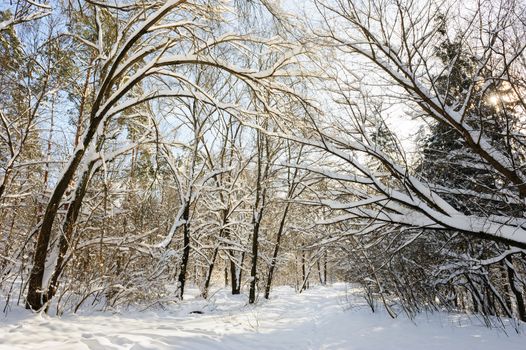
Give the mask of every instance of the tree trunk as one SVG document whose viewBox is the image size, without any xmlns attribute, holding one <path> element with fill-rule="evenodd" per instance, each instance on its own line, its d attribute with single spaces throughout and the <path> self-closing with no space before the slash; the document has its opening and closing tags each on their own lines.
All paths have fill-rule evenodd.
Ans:
<svg viewBox="0 0 526 350">
<path fill-rule="evenodd" d="M 520 288 L 518 287 L 515 275 L 515 271 L 513 267 L 513 261 L 511 257 L 506 257 L 506 262 L 508 278 L 509 286 L 516 300 L 517 308 L 517 313 L 520 320 L 526 322 L 526 311 L 524 299 L 521 292 Z"/>
<path fill-rule="evenodd" d="M 238 294 L 240 293 L 241 289 L 242 280 L 243 268 L 245 256 L 246 255 L 244 251 L 241 254 L 241 258 L 240 262 L 239 269 L 237 269 L 237 286 Z"/>
<path fill-rule="evenodd" d="M 54 297 L 57 291 L 59 284 L 59 279 L 67 263 L 65 258 L 70 245 L 71 240 L 73 236 L 74 227 L 78 219 L 83 200 L 85 196 L 96 160 L 91 160 L 83 173 L 82 173 L 73 198 L 71 202 L 68 206 L 66 216 L 63 224 L 62 235 L 60 235 L 57 261 L 53 272 L 50 279 L 46 297 L 48 301 Z M 81 105 L 79 119 L 79 123 L 75 140 L 75 147 L 78 142 L 78 135 L 81 128 L 84 105 L 86 97 L 84 93 Z M 99 137 L 97 140 L 96 151 L 99 152 L 102 148 L 104 141 L 104 137 Z"/>
<path fill-rule="evenodd" d="M 190 248 L 190 227 L 189 220 L 190 208 L 189 203 L 185 203 L 185 208 L 183 214 L 183 219 L 185 222 L 183 229 L 183 253 L 181 261 L 180 270 L 178 278 L 178 282 L 177 293 L 180 300 L 183 300 L 184 291 L 186 280 L 186 273 L 189 260 Z"/>
<path fill-rule="evenodd" d="M 225 260 L 224 277 L 225 284 L 225 288 L 227 287 L 229 283 L 228 274 L 228 269 L 226 260 Z"/>
<path fill-rule="evenodd" d="M 47 292 L 47 300 L 51 300 L 55 295 L 59 285 L 59 279 L 67 263 L 66 257 L 73 235 L 74 227 L 78 218 L 84 197 L 86 193 L 94 162 L 91 161 L 87 169 L 84 173 L 76 190 L 75 195 L 71 203 L 69 204 L 65 220 L 63 226 L 63 231 L 59 241 L 58 255 L 54 270 L 51 277 Z"/>
<path fill-rule="evenodd" d="M 311 270 L 312 265 L 308 267 L 307 266 L 307 260 L 304 252 L 302 256 L 302 272 L 303 278 L 302 283 L 299 289 L 299 293 L 303 292 L 304 291 L 309 288 L 309 279 L 312 268 Z"/>
<path fill-rule="evenodd" d="M 316 264 L 317 264 L 318 275 L 320 283 L 320 285 L 324 285 L 324 283 L 322 273 L 320 261 L 319 259 Z"/>
<path fill-rule="evenodd" d="M 256 298 L 257 273 L 258 246 L 259 231 L 260 225 L 259 217 L 262 213 L 258 213 L 253 222 L 252 248 L 251 263 L 250 285 L 249 294 L 249 303 L 251 304 L 255 302 Z"/>
<path fill-rule="evenodd" d="M 327 283 L 327 251 L 324 252 L 323 273 L 323 285 L 326 285 Z"/>
<path fill-rule="evenodd" d="M 230 249 L 227 253 L 228 253 L 229 263 L 229 268 L 231 284 L 231 289 L 232 295 L 240 294 L 240 283 L 238 282 L 238 278 L 237 267 L 235 261 L 235 251 Z M 225 229 L 225 236 L 228 240 L 230 237 L 230 231 L 227 229 Z M 225 283 L 228 283 L 228 274 L 229 273 L 225 272 Z M 228 271 L 228 266 L 224 268 Z M 241 260 L 241 265 L 243 263 Z M 224 219 L 225 221 L 225 216 Z"/>
<path fill-rule="evenodd" d="M 283 234 L 286 219 L 290 205 L 291 204 L 287 203 L 282 216 L 278 230 L 277 234 L 276 243 L 273 254 L 269 269 L 264 295 L 265 299 L 269 299 L 269 296 L 273 277 L 280 246 L 282 234 Z"/>
<path fill-rule="evenodd" d="M 207 272 L 203 289 L 202 296 L 205 300 L 208 296 L 210 282 L 214 267 L 216 258 L 217 258 L 218 253 L 219 249 L 219 245 L 214 248 L 212 259 Z"/>
<path fill-rule="evenodd" d="M 46 260 L 54 222 L 63 196 L 72 180 L 79 165 L 87 149 L 92 141 L 98 127 L 102 120 L 101 116 L 91 119 L 89 126 L 82 140 L 82 144 L 76 147 L 72 157 L 57 183 L 50 198 L 45 211 L 39 231 L 33 259 L 33 264 L 28 283 L 28 291 L 26 301 L 26 308 L 38 311 L 48 302 L 49 298 L 46 291 L 43 290 L 43 280 Z M 92 112 L 92 117 L 94 116 L 94 112 L 98 110 L 98 104 L 94 105 Z"/>
<path fill-rule="evenodd" d="M 261 183 L 267 178 L 269 167 L 269 155 L 268 142 L 265 142 L 263 135 L 258 130 L 257 137 L 257 172 L 256 185 L 255 200 L 252 218 L 253 231 L 252 234 L 251 265 L 250 278 L 249 301 L 250 304 L 254 303 L 256 299 L 257 273 L 257 265 L 259 242 L 259 231 L 265 205 L 266 189 Z M 263 167 L 264 149 L 266 151 L 267 161 L 264 170 Z"/>
<path fill-rule="evenodd" d="M 51 237 L 53 224 L 63 196 L 66 191 L 85 152 L 85 148 L 77 148 L 72 160 L 67 167 L 61 179 L 59 180 L 47 205 L 37 238 L 37 242 L 33 259 L 33 264 L 28 283 L 28 291 L 26 301 L 26 308 L 36 311 L 41 310 L 48 300 L 47 292 L 43 292 L 43 280 L 48 249 Z M 87 135 L 83 141 L 86 148 L 92 135 Z"/>
<path fill-rule="evenodd" d="M 230 268 L 231 282 L 231 286 L 232 294 L 235 295 L 240 294 L 240 286 L 238 282 L 237 274 L 237 270 L 233 254 L 235 252 L 231 250 L 229 255 L 230 257 Z"/>
<path fill-rule="evenodd" d="M 509 283 L 503 282 L 503 285 L 505 294 L 504 299 L 505 297 L 505 303 L 508 310 L 513 310 L 512 301 L 512 294 L 511 290 L 510 285 Z M 500 262 L 500 266 L 499 266 L 501 273 L 501 277 L 503 281 L 510 281 L 509 271 L 506 267 L 506 259 Z"/>
</svg>

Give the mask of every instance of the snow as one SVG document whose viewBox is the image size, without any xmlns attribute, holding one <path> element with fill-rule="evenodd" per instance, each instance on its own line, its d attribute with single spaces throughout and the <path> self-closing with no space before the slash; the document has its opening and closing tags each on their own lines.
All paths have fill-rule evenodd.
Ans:
<svg viewBox="0 0 526 350">
<path fill-rule="evenodd" d="M 401 315 L 396 319 L 391 319 L 382 311 L 373 314 L 359 295 L 360 290 L 344 284 L 335 284 L 330 287 L 315 287 L 297 295 L 291 287 L 276 287 L 270 301 L 260 300 L 256 306 L 247 305 L 247 297 L 242 295 L 232 296 L 225 290 L 216 291 L 208 301 L 195 297 L 198 293 L 196 289 L 190 290 L 186 300 L 162 310 L 138 311 L 116 313 L 85 311 L 80 315 L 71 315 L 60 318 L 43 315 L 34 315 L 17 308 L 0 321 L 0 349 L 179 349 L 357 349 L 437 349 L 446 350 L 524 349 L 525 335 L 518 334 L 509 326 L 504 329 L 488 329 L 474 316 L 440 313 L 422 314 L 413 322 Z M 197 310 L 203 313 L 190 313 Z"/>
</svg>

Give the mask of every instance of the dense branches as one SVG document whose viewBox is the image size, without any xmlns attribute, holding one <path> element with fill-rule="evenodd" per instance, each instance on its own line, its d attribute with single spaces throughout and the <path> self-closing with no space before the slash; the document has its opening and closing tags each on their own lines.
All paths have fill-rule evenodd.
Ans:
<svg viewBox="0 0 526 350">
<path fill-rule="evenodd" d="M 31 310 L 75 311 L 87 303 L 114 308 L 137 301 L 159 303 L 182 300 L 189 288 L 198 287 L 206 299 L 220 283 L 230 284 L 233 295 L 247 290 L 249 303 L 257 302 L 260 291 L 269 299 L 272 285 L 293 282 L 300 293 L 316 280 L 323 284 L 337 278 L 360 283 L 373 310 L 379 299 L 394 318 L 401 310 L 411 316 L 422 310 L 446 308 L 524 319 L 526 231 L 524 213 L 526 186 L 524 141 L 525 10 L 521 3 L 411 1 L 343 0 L 311 0 L 308 5 L 317 15 L 304 17 L 297 8 L 288 13 L 272 1 L 88 1 L 53 2 L 51 7 L 31 0 L 0 11 L 0 234 L 0 286 L 8 305 L 16 295 Z"/>
</svg>

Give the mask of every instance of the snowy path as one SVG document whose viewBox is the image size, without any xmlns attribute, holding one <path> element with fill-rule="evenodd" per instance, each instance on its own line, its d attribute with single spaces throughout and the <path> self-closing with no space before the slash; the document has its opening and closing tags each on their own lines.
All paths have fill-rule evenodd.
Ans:
<svg viewBox="0 0 526 350">
<path fill-rule="evenodd" d="M 402 349 L 480 350 L 501 349 L 511 350 L 526 349 L 526 336 L 516 334 L 511 328 L 507 337 L 503 331 L 486 329 L 476 320 L 470 320 L 465 316 L 438 314 L 419 316 L 417 327 L 404 317 L 392 321 L 384 313 L 373 314 L 363 306 L 363 302 L 348 292 L 343 284 L 330 287 L 316 287 L 300 295 L 295 295 L 292 289 L 283 287 L 276 289 L 272 301 L 262 302 L 256 307 L 248 307 L 244 296 L 231 297 L 223 290 L 214 295 L 210 304 L 198 299 L 189 300 L 169 311 L 149 312 L 114 315 L 104 313 L 58 318 L 24 315 L 11 316 L 0 321 L 0 349 L 58 349 L 219 349 L 369 349 L 373 350 Z M 204 311 L 202 315 L 188 313 L 196 310 Z M 348 309 L 348 300 L 353 301 L 353 308 Z"/>
</svg>

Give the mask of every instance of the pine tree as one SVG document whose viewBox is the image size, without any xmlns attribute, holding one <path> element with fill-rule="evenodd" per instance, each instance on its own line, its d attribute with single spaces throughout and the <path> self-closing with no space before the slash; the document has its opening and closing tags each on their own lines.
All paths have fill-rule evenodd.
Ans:
<svg viewBox="0 0 526 350">
<path fill-rule="evenodd" d="M 430 125 L 429 135 L 422 142 L 422 157 L 417 169 L 418 174 L 434 187 L 457 210 L 468 215 L 509 215 L 520 216 L 523 210 L 522 205 L 507 199 L 505 194 L 507 184 L 498 174 L 481 165 L 484 161 L 470 150 L 457 132 L 441 123 Z M 457 272 L 465 269 L 457 282 L 471 292 L 472 309 L 487 315 L 501 314 L 511 317 L 511 301 L 510 290 L 514 292 L 519 318 L 524 320 L 525 314 L 523 296 L 515 287 L 515 271 L 511 262 L 507 264 L 511 271 L 504 271 L 497 263 L 471 270 L 469 262 L 459 262 L 461 256 L 467 256 L 482 260 L 498 255 L 510 247 L 505 245 L 476 239 L 456 233 L 437 233 L 434 237 L 439 245 L 446 247 L 447 253 L 440 253 L 446 261 L 451 259 L 458 265 Z M 514 112 L 516 103 L 511 96 L 505 83 L 492 79 L 490 71 L 484 72 L 486 84 L 481 84 L 474 92 L 466 113 L 466 122 L 475 130 L 481 130 L 488 136 L 493 147 L 513 157 L 518 157 L 515 147 L 507 137 L 510 128 L 514 128 L 519 118 Z M 455 101 L 465 101 L 467 87 L 471 85 L 477 66 L 474 58 L 464 51 L 459 43 L 445 39 L 436 49 L 436 55 L 448 69 L 446 74 L 438 76 L 436 80 L 446 103 L 455 108 Z M 453 273 L 444 269 L 438 263 L 435 275 L 447 278 Z M 456 297 L 455 304 L 461 305 L 462 291 Z M 501 278 L 507 274 L 508 280 Z"/>
</svg>

